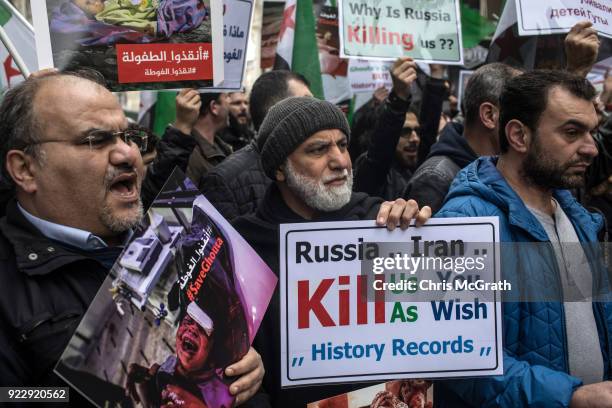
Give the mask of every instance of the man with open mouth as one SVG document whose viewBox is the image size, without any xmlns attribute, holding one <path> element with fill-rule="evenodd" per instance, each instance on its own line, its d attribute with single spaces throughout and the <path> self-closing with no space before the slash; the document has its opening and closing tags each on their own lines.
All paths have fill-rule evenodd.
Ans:
<svg viewBox="0 0 612 408">
<path fill-rule="evenodd" d="M 144 169 L 142 155 L 147 149 L 147 137 L 137 130 L 128 128 L 128 122 L 116 98 L 93 73 L 68 73 L 49 72 L 37 74 L 5 93 L 0 110 L 0 152 L 3 187 L 12 189 L 12 198 L 6 206 L 6 215 L 0 221 L 0 386 L 67 385 L 53 373 L 53 368 L 103 281 L 143 214 L 143 200 L 151 201 L 177 162 L 172 149 L 182 151 L 196 144 L 191 138 L 169 137 L 159 142 L 160 157 L 148 172 L 143 189 Z M 261 360 L 256 352 L 250 351 L 242 360 L 226 369 L 226 375 L 241 377 L 231 385 L 230 390 L 240 404 L 255 393 L 263 376 Z M 70 398 L 78 398 L 75 391 Z"/>
</svg>

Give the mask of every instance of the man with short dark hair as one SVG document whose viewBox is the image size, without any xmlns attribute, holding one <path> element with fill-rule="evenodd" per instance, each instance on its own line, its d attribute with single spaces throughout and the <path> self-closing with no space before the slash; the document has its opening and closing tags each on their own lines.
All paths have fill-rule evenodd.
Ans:
<svg viewBox="0 0 612 408">
<path fill-rule="evenodd" d="M 504 375 L 474 380 L 456 380 L 440 382 L 436 386 L 436 405 L 442 407 L 478 407 L 492 405 L 507 407 L 538 406 L 581 407 L 612 406 L 611 360 L 612 316 L 608 296 L 610 283 L 597 246 L 598 234 L 602 227 L 602 218 L 585 210 L 566 189 L 582 186 L 587 168 L 598 152 L 592 135 L 599 124 L 593 104 L 595 90 L 586 79 L 561 71 L 534 71 L 509 80 L 500 98 L 500 156 L 480 158 L 459 172 L 437 217 L 499 216 L 503 278 L 513 282 L 511 302 L 504 303 Z M 598 295 L 605 295 L 601 301 L 591 301 Z"/>
<path fill-rule="evenodd" d="M 425 207 L 419 211 L 417 203 L 400 199 L 393 202 L 385 202 L 381 199 L 352 191 L 352 165 L 348 151 L 349 125 L 343 113 L 333 104 L 310 97 L 292 97 L 279 102 L 271 108 L 260 129 L 260 136 L 266 141 L 261 152 L 261 161 L 265 173 L 272 181 L 256 213 L 237 218 L 233 223 L 238 232 L 243 236 L 275 273 L 279 274 L 279 235 L 278 228 L 281 223 L 332 221 L 376 220 L 377 224 L 393 229 L 398 225 L 406 229 L 413 217 L 419 226 L 430 217 L 430 209 Z M 307 403 L 342 393 L 363 386 L 358 384 L 299 388 L 288 390 L 280 390 L 280 297 L 277 289 L 272 299 L 253 346 L 261 353 L 266 371 L 263 388 L 271 397 L 273 407 L 304 407 Z"/>
<path fill-rule="evenodd" d="M 479 68 L 470 78 L 465 90 L 462 109 L 465 116 L 465 121 L 464 125 L 452 122 L 445 127 L 437 143 L 433 145 L 424 163 L 416 170 L 405 189 L 403 197 L 415 199 L 419 202 L 430 206 L 435 213 L 440 207 L 454 178 L 460 169 L 481 156 L 493 155 L 498 153 L 499 97 L 506 82 L 521 72 L 509 66 L 499 63 L 492 63 Z"/>
<path fill-rule="evenodd" d="M 203 186 L 203 178 L 212 168 L 220 163 L 233 152 L 231 146 L 224 142 L 219 135 L 221 131 L 227 128 L 229 121 L 229 100 L 226 93 L 200 93 L 193 89 L 182 89 L 176 97 L 177 111 L 177 118 L 174 125 L 167 128 L 166 132 L 180 132 L 184 135 L 191 135 L 195 140 L 195 147 L 189 158 L 186 174 L 201 190 Z"/>
<path fill-rule="evenodd" d="M 254 212 L 263 197 L 270 180 L 266 177 L 260 164 L 259 155 L 260 148 L 265 140 L 255 139 L 246 146 L 233 154 L 222 163 L 210 171 L 202 181 L 202 190 L 207 198 L 226 219 L 231 220 L 238 216 Z M 254 127 L 257 132 L 269 109 L 277 102 L 291 96 L 312 96 L 307 79 L 299 74 L 288 71 L 278 70 L 262 74 L 255 82 L 251 91 L 249 107 Z"/>
<path fill-rule="evenodd" d="M 220 133 L 220 137 L 227 143 L 232 146 L 233 150 L 236 151 L 244 147 L 253 139 L 254 135 L 251 119 L 249 113 L 249 102 L 247 92 L 228 92 L 229 104 L 229 126 Z"/>
</svg>

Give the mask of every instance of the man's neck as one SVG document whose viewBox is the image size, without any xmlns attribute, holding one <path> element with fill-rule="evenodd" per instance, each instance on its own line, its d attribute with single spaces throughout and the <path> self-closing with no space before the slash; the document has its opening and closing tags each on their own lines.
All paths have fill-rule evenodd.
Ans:
<svg viewBox="0 0 612 408">
<path fill-rule="evenodd" d="M 486 130 L 479 128 L 475 126 L 471 127 L 466 126 L 464 129 L 464 136 L 468 143 L 470 147 L 478 157 L 485 156 L 492 156 L 498 154 L 495 147 L 492 142 L 492 135 L 488 134 Z"/>
<path fill-rule="evenodd" d="M 212 119 L 207 115 L 206 117 L 199 119 L 194 126 L 194 130 L 196 130 L 199 135 L 211 144 L 214 144 L 214 139 L 215 135 L 219 129 L 219 128 Z"/>
<path fill-rule="evenodd" d="M 554 214 L 555 208 L 553 202 L 553 190 L 541 187 L 529 182 L 527 178 L 519 172 L 522 167 L 522 163 L 518 160 L 514 160 L 502 154 L 499 159 L 497 165 L 498 170 L 517 194 L 527 206 L 535 209 L 550 215 Z"/>
<path fill-rule="evenodd" d="M 95 229 L 85 225 L 78 225 L 71 223 L 71 219 L 63 220 L 57 218 L 38 210 L 38 206 L 29 200 L 20 197 L 19 192 L 16 197 L 20 207 L 32 216 L 50 223 L 60 226 L 68 227 L 83 231 L 87 233 L 91 234 L 105 242 L 107 246 L 112 247 L 121 245 L 125 239 L 125 234 L 114 234 L 107 230 L 103 231 L 95 231 Z"/>
<path fill-rule="evenodd" d="M 300 198 L 295 196 L 284 183 L 277 183 L 282 197 L 287 206 L 294 212 L 302 217 L 307 220 L 312 220 L 316 214 L 316 210 L 313 209 L 307 206 Z"/>
</svg>

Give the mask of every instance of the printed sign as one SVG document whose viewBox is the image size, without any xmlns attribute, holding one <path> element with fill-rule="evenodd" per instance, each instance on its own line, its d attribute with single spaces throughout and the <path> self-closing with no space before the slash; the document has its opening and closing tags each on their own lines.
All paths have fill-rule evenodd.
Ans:
<svg viewBox="0 0 612 408">
<path fill-rule="evenodd" d="M 392 381 L 372 386 L 332 397 L 308 404 L 306 408 L 387 408 L 391 407 L 396 408 L 433 408 L 433 390 L 435 386 L 431 381 L 419 379 Z"/>
<path fill-rule="evenodd" d="M 253 4 L 252 0 L 224 0 L 223 30 L 224 46 L 224 78 L 222 82 L 215 87 L 214 91 L 231 90 L 238 90 L 242 88 L 243 78 L 246 67 L 246 55 L 252 17 Z"/>
<path fill-rule="evenodd" d="M 470 78 L 473 75 L 474 71 L 468 70 L 460 70 L 459 73 L 459 78 L 457 94 L 457 105 L 461 111 L 462 102 L 465 89 Z"/>
<path fill-rule="evenodd" d="M 141 401 L 146 406 L 205 406 L 209 408 L 225 408 L 234 406 L 234 398 L 229 391 L 229 385 L 236 379 L 226 377 L 223 369 L 245 356 L 255 336 L 277 283 L 276 276 L 244 240 L 214 208 L 180 170 L 175 170 L 132 236 L 102 285 L 56 367 L 55 372 L 97 406 L 134 406 Z"/>
<path fill-rule="evenodd" d="M 366 0 L 339 0 L 341 49 L 341 57 L 349 58 L 382 59 L 391 60 L 405 56 L 428 63 L 439 63 L 449 65 L 463 65 L 463 58 L 461 30 L 461 23 L 458 0 L 404 0 L 400 2 L 392 0 L 384 0 L 373 2 Z"/>
<path fill-rule="evenodd" d="M 223 18 L 223 6 L 220 0 L 117 0 L 95 1 L 45 0 L 32 3 L 32 10 L 39 68 L 55 67 L 61 70 L 92 69 L 101 73 L 112 91 L 149 90 L 190 87 L 198 88 L 216 86 L 224 80 L 223 51 L 223 26 L 219 23 Z"/>
<path fill-rule="evenodd" d="M 383 86 L 388 89 L 392 89 L 392 81 L 390 71 L 393 63 L 385 61 L 375 61 L 359 59 L 349 59 L 348 75 L 352 94 L 363 93 L 370 93 Z"/>
<path fill-rule="evenodd" d="M 601 35 L 612 38 L 612 3 L 607 0 L 550 0 L 544 1 L 522 0 L 516 0 L 519 35 L 524 36 L 530 36 L 546 34 L 566 33 L 579 21 L 588 20 L 593 23 L 593 28 L 598 31 Z"/>
<path fill-rule="evenodd" d="M 281 312 L 281 382 L 283 387 L 311 384 L 338 383 L 406 378 L 429 378 L 498 375 L 503 374 L 500 290 L 510 290 L 509 283 L 501 280 L 499 266 L 499 250 L 494 245 L 500 242 L 497 217 L 433 219 L 422 227 L 390 232 L 385 228 L 375 226 L 372 221 L 288 224 L 281 225 L 281 276 L 280 280 Z"/>
</svg>

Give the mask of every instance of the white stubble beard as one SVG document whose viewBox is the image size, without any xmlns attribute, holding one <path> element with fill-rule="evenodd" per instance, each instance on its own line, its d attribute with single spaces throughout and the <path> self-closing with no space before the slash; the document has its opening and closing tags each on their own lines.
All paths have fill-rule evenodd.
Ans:
<svg viewBox="0 0 612 408">
<path fill-rule="evenodd" d="M 352 194 L 353 177 L 352 172 L 345 168 L 343 171 L 339 171 L 328 179 L 315 180 L 296 171 L 288 159 L 285 165 L 285 175 L 287 185 L 291 191 L 304 201 L 307 206 L 315 210 L 326 212 L 330 212 L 338 210 L 349 202 Z M 338 177 L 346 176 L 346 182 L 341 186 L 326 186 L 325 182 L 333 179 Z"/>
</svg>

